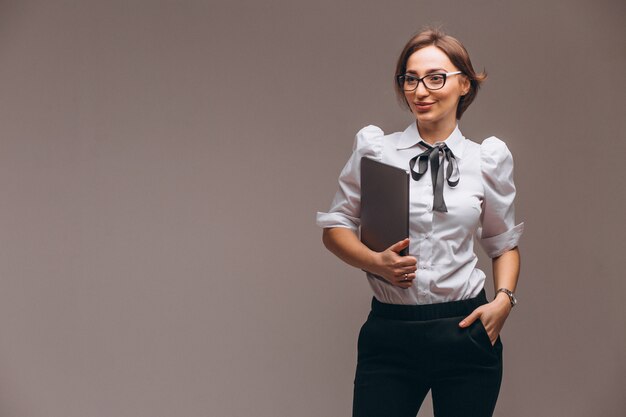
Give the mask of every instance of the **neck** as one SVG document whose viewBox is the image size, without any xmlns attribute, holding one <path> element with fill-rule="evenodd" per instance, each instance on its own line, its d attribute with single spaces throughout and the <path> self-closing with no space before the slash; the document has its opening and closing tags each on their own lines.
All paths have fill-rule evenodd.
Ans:
<svg viewBox="0 0 626 417">
<path fill-rule="evenodd" d="M 421 138 L 426 142 L 431 145 L 439 141 L 444 141 L 454 130 L 456 126 L 456 119 L 452 119 L 433 124 L 427 123 L 420 123 L 416 121 L 417 127 Z"/>
</svg>

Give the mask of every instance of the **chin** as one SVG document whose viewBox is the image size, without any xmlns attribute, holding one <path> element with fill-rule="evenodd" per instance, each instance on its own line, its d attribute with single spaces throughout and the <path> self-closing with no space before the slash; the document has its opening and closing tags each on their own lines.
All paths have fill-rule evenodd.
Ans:
<svg viewBox="0 0 626 417">
<path fill-rule="evenodd" d="M 428 122 L 432 122 L 437 120 L 437 116 L 432 114 L 419 113 L 415 112 L 417 113 L 414 113 L 417 120 L 419 121 Z"/>
</svg>

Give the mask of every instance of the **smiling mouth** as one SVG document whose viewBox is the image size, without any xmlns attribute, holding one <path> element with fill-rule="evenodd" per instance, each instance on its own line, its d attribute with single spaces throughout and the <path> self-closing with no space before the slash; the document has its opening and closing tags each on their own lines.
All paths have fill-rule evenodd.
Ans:
<svg viewBox="0 0 626 417">
<path fill-rule="evenodd" d="M 421 111 L 428 110 L 431 108 L 434 103 L 415 103 L 415 108 L 417 111 Z"/>
</svg>

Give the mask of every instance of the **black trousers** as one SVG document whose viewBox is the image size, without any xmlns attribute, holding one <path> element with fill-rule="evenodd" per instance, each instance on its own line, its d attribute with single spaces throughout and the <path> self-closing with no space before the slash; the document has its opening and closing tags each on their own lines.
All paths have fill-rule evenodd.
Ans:
<svg viewBox="0 0 626 417">
<path fill-rule="evenodd" d="M 457 324 L 477 307 L 487 302 L 484 289 L 477 297 L 471 299 L 425 305 L 399 305 L 382 303 L 373 297 L 371 312 L 360 330 L 358 341 L 358 358 L 354 384 L 353 417 L 415 417 L 428 391 L 432 390 L 434 417 L 492 417 L 502 381 L 502 343 L 499 337 L 493 346 L 481 321 L 477 320 L 468 327 L 460 328 Z"/>
</svg>

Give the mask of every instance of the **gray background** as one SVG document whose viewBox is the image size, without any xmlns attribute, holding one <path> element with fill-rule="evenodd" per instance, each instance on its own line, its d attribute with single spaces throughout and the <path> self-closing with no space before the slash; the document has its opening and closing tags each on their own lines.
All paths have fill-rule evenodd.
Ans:
<svg viewBox="0 0 626 417">
<path fill-rule="evenodd" d="M 519 302 L 502 331 L 506 367 L 496 416 L 624 416 L 626 364 L 624 249 L 626 197 L 624 192 L 626 31 L 624 1 L 569 1 L 273 1 L 217 2 L 197 1 L 4 1 L 0 2 L 0 413 L 4 417 L 349 416 L 359 328 L 368 312 L 371 293 L 362 272 L 344 264 L 323 248 L 314 212 L 327 210 L 357 130 L 370 123 L 389 133 L 404 129 L 413 118 L 396 104 L 391 85 L 395 61 L 406 40 L 425 24 L 437 23 L 466 44 L 476 69 L 487 69 L 489 79 L 459 125 L 466 136 L 478 142 L 493 134 L 506 141 L 516 158 L 517 219 L 527 224 L 520 248 L 523 262 L 518 288 Z M 419 416 L 433 415 L 428 399 Z"/>
</svg>

